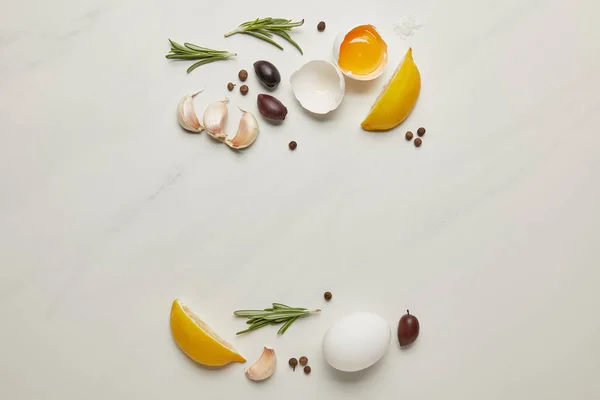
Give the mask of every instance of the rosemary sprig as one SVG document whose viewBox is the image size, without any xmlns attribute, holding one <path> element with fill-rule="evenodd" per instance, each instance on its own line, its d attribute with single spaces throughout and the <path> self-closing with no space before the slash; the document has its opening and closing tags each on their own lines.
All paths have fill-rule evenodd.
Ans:
<svg viewBox="0 0 600 400">
<path fill-rule="evenodd" d="M 237 55 L 236 53 L 232 53 L 225 51 L 215 50 L 199 46 L 186 42 L 183 46 L 169 39 L 171 46 L 171 51 L 166 56 L 167 59 L 187 60 L 201 60 L 191 65 L 187 70 L 187 73 L 189 73 L 198 67 L 215 61 L 224 60 Z"/>
<path fill-rule="evenodd" d="M 304 19 L 300 21 L 294 22 L 292 20 L 268 17 L 245 22 L 223 36 L 227 37 L 240 33 L 247 34 L 263 40 L 283 50 L 282 46 L 274 40 L 272 39 L 273 35 L 277 35 L 290 43 L 299 50 L 302 55 L 303 53 L 301 47 L 293 40 L 287 32 L 296 27 L 303 25 Z"/>
<path fill-rule="evenodd" d="M 295 308 L 279 303 L 273 303 L 271 308 L 266 308 L 262 310 L 239 310 L 234 312 L 235 316 L 248 318 L 247 319 L 248 328 L 236 333 L 239 335 L 253 331 L 268 325 L 283 324 L 277 333 L 281 335 L 286 332 L 289 327 L 298 319 L 311 314 L 320 312 L 321 310 L 317 309 L 311 310 L 304 308 Z"/>
</svg>

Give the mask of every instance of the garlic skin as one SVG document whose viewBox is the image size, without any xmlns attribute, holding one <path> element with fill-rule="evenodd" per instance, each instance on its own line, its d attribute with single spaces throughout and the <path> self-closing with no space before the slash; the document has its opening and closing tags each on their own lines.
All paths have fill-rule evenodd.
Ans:
<svg viewBox="0 0 600 400">
<path fill-rule="evenodd" d="M 240 109 L 243 113 L 238 128 L 236 135 L 231 139 L 226 139 L 225 142 L 230 148 L 238 150 L 249 147 L 256 139 L 259 132 L 258 123 L 253 114 L 247 111 Z"/>
<path fill-rule="evenodd" d="M 261 381 L 267 379 L 272 376 L 275 371 L 276 367 L 276 358 L 274 350 L 264 347 L 263 353 L 250 367 L 245 370 L 245 374 L 250 380 L 257 381 Z"/>
<path fill-rule="evenodd" d="M 177 109 L 177 120 L 180 126 L 186 130 L 197 133 L 201 132 L 204 128 L 199 120 L 194 108 L 193 102 L 193 98 L 205 89 L 202 89 L 194 93 L 185 95 L 179 102 Z"/>
<path fill-rule="evenodd" d="M 226 96 L 224 100 L 211 103 L 206 109 L 203 118 L 204 128 L 210 136 L 220 141 L 224 141 L 227 136 L 224 131 L 224 127 L 227 116 L 227 104 L 229 100 Z"/>
</svg>

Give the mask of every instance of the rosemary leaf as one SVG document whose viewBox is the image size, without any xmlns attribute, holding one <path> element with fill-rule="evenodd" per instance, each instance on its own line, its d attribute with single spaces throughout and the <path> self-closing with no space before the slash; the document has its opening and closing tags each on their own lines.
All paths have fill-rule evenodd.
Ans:
<svg viewBox="0 0 600 400">
<path fill-rule="evenodd" d="M 286 315 L 298 313 L 309 313 L 310 311 L 305 309 L 299 308 L 290 308 L 288 309 L 278 309 L 273 311 L 273 313 L 282 314 Z"/>
<path fill-rule="evenodd" d="M 251 317 L 267 315 L 268 313 L 269 312 L 258 310 L 239 310 L 234 312 L 234 315 L 240 317 Z"/>
<path fill-rule="evenodd" d="M 191 60 L 205 59 L 210 58 L 214 58 L 214 56 L 205 54 L 168 54 L 167 53 L 166 58 L 170 59 Z"/>
<path fill-rule="evenodd" d="M 190 51 L 186 51 L 180 50 L 176 48 L 171 48 L 171 50 L 169 54 L 194 54 L 194 52 Z"/>
<path fill-rule="evenodd" d="M 170 39 L 169 40 L 169 41 L 172 47 L 183 51 L 187 51 L 189 50 L 179 44 L 175 42 Z"/>
<path fill-rule="evenodd" d="M 261 317 L 249 317 L 247 323 L 247 324 L 251 324 L 256 322 L 259 321 L 263 321 L 265 320 Z"/>
<path fill-rule="evenodd" d="M 192 65 L 187 69 L 187 73 L 189 73 L 191 72 L 198 67 L 215 61 L 219 61 L 224 59 L 225 58 L 217 57 L 212 57 L 210 58 L 201 60 Z"/>
<path fill-rule="evenodd" d="M 217 53 L 224 54 L 228 52 L 226 51 L 214 50 L 194 45 L 195 44 L 187 43 L 188 42 L 184 43 L 184 46 L 190 50 L 197 52 L 206 52 L 214 54 Z"/>
<path fill-rule="evenodd" d="M 242 33 L 250 35 L 263 40 L 272 44 L 282 50 L 283 50 L 283 47 L 279 44 L 270 38 L 256 32 L 252 31 L 246 31 L 244 32 L 240 32 Z"/>
<path fill-rule="evenodd" d="M 256 330 L 262 327 L 270 324 L 270 322 L 266 321 L 262 321 L 264 322 L 257 323 L 252 325 L 248 328 L 242 331 L 236 333 L 236 335 L 240 335 L 246 333 Z"/>
<path fill-rule="evenodd" d="M 302 55 L 303 55 L 303 51 L 299 45 L 291 38 L 288 33 L 282 30 L 272 30 L 272 33 L 281 37 L 288 41 L 290 43 L 299 50 Z"/>
<path fill-rule="evenodd" d="M 255 32 L 263 35 L 267 37 L 272 38 L 274 34 L 264 29 L 259 29 L 255 31 Z"/>
<path fill-rule="evenodd" d="M 287 309 L 291 308 L 291 307 L 281 303 L 272 303 L 274 309 Z"/>
<path fill-rule="evenodd" d="M 282 318 L 286 318 L 306 315 L 309 313 L 290 313 L 286 314 L 276 314 L 268 315 L 263 317 L 264 320 L 277 320 Z"/>
<path fill-rule="evenodd" d="M 279 329 L 278 334 L 282 334 L 298 319 L 321 311 L 317 309 L 309 310 L 311 309 L 291 307 L 281 303 L 272 303 L 273 308 L 268 308 L 261 310 L 238 310 L 233 312 L 235 316 L 247 318 L 246 324 L 249 325 L 246 329 L 239 332 L 236 334 L 238 335 L 250 332 L 261 328 L 268 325 L 274 325 L 283 324 Z"/>
<path fill-rule="evenodd" d="M 284 334 L 287 330 L 299 317 L 295 317 L 291 319 L 290 319 L 278 330 L 277 334 L 280 335 Z"/>
<path fill-rule="evenodd" d="M 286 24 L 291 22 L 293 20 L 285 19 L 278 18 L 276 19 L 272 19 L 269 21 L 273 24 Z M 300 25 L 302 25 L 301 23 Z"/>
<path fill-rule="evenodd" d="M 294 27 L 298 27 L 304 24 L 304 20 L 301 21 L 296 23 L 282 24 L 273 24 L 268 26 L 269 29 L 284 29 L 289 30 Z"/>
<path fill-rule="evenodd" d="M 227 59 L 237 55 L 236 53 L 232 53 L 220 50 L 215 50 L 195 45 L 187 42 L 182 45 L 169 39 L 171 46 L 171 51 L 166 56 L 167 59 L 183 60 L 200 60 L 190 66 L 187 70 L 188 73 L 200 66 L 213 62 Z"/>
<path fill-rule="evenodd" d="M 244 22 L 235 29 L 224 34 L 225 38 L 238 33 L 247 34 L 268 42 L 277 47 L 283 50 L 283 47 L 275 41 L 271 39 L 274 35 L 280 36 L 299 50 L 302 55 L 303 52 L 299 45 L 285 32 L 303 25 L 305 19 L 295 22 L 289 19 L 265 17 L 267 18 L 253 20 Z"/>
</svg>

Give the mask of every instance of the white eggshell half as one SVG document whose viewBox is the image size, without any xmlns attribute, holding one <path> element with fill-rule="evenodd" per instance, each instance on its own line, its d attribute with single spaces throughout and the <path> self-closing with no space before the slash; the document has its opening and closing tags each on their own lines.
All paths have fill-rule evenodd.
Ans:
<svg viewBox="0 0 600 400">
<path fill-rule="evenodd" d="M 339 58 L 340 48 L 347 34 L 355 28 L 361 26 L 365 25 L 369 25 L 381 36 L 378 30 L 373 25 L 369 24 L 354 24 L 356 25 L 349 26 L 341 30 L 336 36 L 333 47 L 333 53 L 335 64 L 341 71 L 345 75 L 353 80 L 366 81 L 372 80 L 377 78 L 382 75 L 384 71 L 387 64 L 388 56 L 386 50 L 384 61 L 375 71 L 370 74 L 364 75 L 357 75 L 343 69 L 339 65 Z"/>
<path fill-rule="evenodd" d="M 330 328 L 325 335 L 323 341 L 323 351 L 326 361 L 334 368 L 341 371 L 350 372 L 360 371 L 371 366 L 381 359 L 388 350 L 391 339 L 391 330 L 386 320 L 376 314 L 360 312 L 344 317 Z"/>
<path fill-rule="evenodd" d="M 345 92 L 345 82 L 344 77 L 337 67 L 333 64 L 324 60 L 313 60 L 305 64 L 291 75 L 290 80 L 291 85 L 294 95 L 304 109 L 316 114 L 326 114 L 336 109 L 342 102 Z"/>
</svg>

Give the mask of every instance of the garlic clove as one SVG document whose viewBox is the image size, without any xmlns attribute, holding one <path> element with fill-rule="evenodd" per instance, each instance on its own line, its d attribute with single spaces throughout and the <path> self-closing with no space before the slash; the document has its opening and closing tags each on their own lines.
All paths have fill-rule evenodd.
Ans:
<svg viewBox="0 0 600 400">
<path fill-rule="evenodd" d="M 198 94 L 204 90 L 204 88 L 194 93 L 185 95 L 179 102 L 177 109 L 177 120 L 180 126 L 185 129 L 192 132 L 201 132 L 204 128 L 199 120 L 194 108 L 193 102 L 193 98 Z"/>
<path fill-rule="evenodd" d="M 250 146 L 256 139 L 259 132 L 258 127 L 258 123 L 256 119 L 253 114 L 247 111 L 240 109 L 243 113 L 238 128 L 236 135 L 231 139 L 226 139 L 225 142 L 229 147 L 237 150 L 246 148 Z"/>
<path fill-rule="evenodd" d="M 264 347 L 263 353 L 250 367 L 246 369 L 245 373 L 247 377 L 251 380 L 255 381 L 259 381 L 264 380 L 272 376 L 275 371 L 276 365 L 276 358 L 274 350 Z"/>
<path fill-rule="evenodd" d="M 224 127 L 227 116 L 227 104 L 229 100 L 226 96 L 225 99 L 221 101 L 217 101 L 212 103 L 206 108 L 203 119 L 204 124 L 204 128 L 210 136 L 220 141 L 224 141 L 227 136 L 224 131 Z"/>
</svg>

